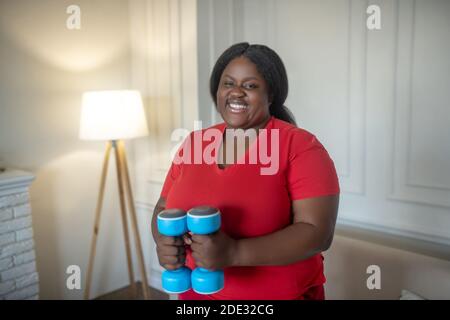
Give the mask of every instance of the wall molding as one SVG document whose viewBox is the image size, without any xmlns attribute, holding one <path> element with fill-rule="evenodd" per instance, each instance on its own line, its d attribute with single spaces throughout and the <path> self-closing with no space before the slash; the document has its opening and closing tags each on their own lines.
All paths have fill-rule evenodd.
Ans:
<svg viewBox="0 0 450 320">
<path fill-rule="evenodd" d="M 395 83 L 393 109 L 394 115 L 393 138 L 394 136 L 391 160 L 391 184 L 388 199 L 412 203 L 416 203 L 439 207 L 450 208 L 450 188 L 445 186 L 431 185 L 410 182 L 411 173 L 410 170 L 411 164 L 412 126 L 412 84 L 414 77 L 414 44 L 416 33 L 416 0 L 405 2 L 406 1 L 396 0 L 396 22 L 395 62 L 394 79 Z M 406 124 L 401 119 L 407 119 Z"/>
<path fill-rule="evenodd" d="M 348 39 L 347 48 L 348 52 L 347 67 L 347 121 L 348 125 L 347 132 L 347 168 L 342 172 L 338 172 L 341 188 L 343 192 L 361 196 L 365 195 L 366 175 L 366 156 L 365 151 L 367 126 L 366 119 L 366 113 L 367 103 L 366 99 L 367 67 L 367 28 L 365 28 L 365 10 L 367 6 L 362 2 L 349 0 L 347 3 L 348 7 Z M 354 60 L 359 67 L 351 67 L 355 65 Z"/>
<path fill-rule="evenodd" d="M 142 236 L 143 248 L 146 248 L 150 250 L 150 254 L 146 255 L 144 253 L 145 262 L 145 266 L 148 278 L 147 281 L 150 286 L 162 291 L 161 276 L 163 268 L 159 266 L 158 259 L 152 253 L 157 253 L 149 249 L 154 247 L 155 245 L 152 238 L 151 232 L 149 231 L 149 233 Z M 149 212 L 153 213 L 155 206 L 155 204 L 143 201 L 135 201 L 135 204 L 139 221 L 143 220 Z M 145 239 L 151 241 L 151 243 L 144 243 Z M 149 228 L 145 228 L 145 230 L 150 230 Z M 151 221 L 151 217 L 149 220 Z"/>
<path fill-rule="evenodd" d="M 450 261 L 450 238 L 441 237 L 432 235 L 394 228 L 358 221 L 338 218 L 335 234 L 341 236 L 352 238 L 389 247 L 391 247 L 441 259 Z"/>
</svg>

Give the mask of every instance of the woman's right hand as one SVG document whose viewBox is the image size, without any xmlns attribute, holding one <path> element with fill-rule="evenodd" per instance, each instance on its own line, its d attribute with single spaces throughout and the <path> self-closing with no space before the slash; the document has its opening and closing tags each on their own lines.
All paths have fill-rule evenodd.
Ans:
<svg viewBox="0 0 450 320">
<path fill-rule="evenodd" d="M 186 257 L 185 244 L 182 237 L 174 237 L 164 236 L 160 234 L 156 238 L 156 249 L 160 265 L 168 270 L 174 270 L 184 266 Z"/>
</svg>

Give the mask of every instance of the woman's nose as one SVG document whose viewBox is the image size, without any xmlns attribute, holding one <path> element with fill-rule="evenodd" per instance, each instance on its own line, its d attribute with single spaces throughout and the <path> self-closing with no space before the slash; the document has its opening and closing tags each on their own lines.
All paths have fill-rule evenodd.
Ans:
<svg viewBox="0 0 450 320">
<path fill-rule="evenodd" d="M 230 96 L 235 97 L 243 97 L 241 96 L 245 95 L 245 93 L 241 88 L 240 86 L 236 86 L 229 92 Z"/>
</svg>

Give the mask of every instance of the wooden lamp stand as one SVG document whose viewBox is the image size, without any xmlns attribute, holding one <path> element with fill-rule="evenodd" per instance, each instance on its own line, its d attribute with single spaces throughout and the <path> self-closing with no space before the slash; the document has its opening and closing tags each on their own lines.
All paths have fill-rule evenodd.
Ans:
<svg viewBox="0 0 450 320">
<path fill-rule="evenodd" d="M 96 211 L 89 262 L 84 295 L 84 299 L 89 299 L 91 282 L 92 278 L 92 273 L 96 251 L 96 246 L 99 228 L 106 178 L 108 169 L 108 165 L 111 148 L 113 148 L 115 154 L 119 192 L 120 205 L 125 245 L 128 265 L 129 279 L 134 296 L 137 298 L 137 289 L 134 277 L 127 218 L 125 200 L 126 196 L 128 207 L 131 219 L 131 225 L 134 235 L 134 240 L 136 247 L 138 261 L 142 277 L 142 287 L 144 299 L 147 300 L 150 298 L 140 238 L 138 228 L 136 214 L 129 175 L 125 151 L 123 141 L 119 140 L 110 140 L 107 144 L 104 159 Z"/>
</svg>

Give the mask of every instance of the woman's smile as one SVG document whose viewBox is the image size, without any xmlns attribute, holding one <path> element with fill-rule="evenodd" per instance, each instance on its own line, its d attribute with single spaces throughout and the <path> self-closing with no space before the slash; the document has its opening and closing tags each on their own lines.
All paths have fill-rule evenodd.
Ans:
<svg viewBox="0 0 450 320">
<path fill-rule="evenodd" d="M 229 100 L 227 103 L 227 107 L 231 113 L 236 114 L 241 114 L 247 112 L 249 106 L 244 102 L 236 100 Z"/>
</svg>

